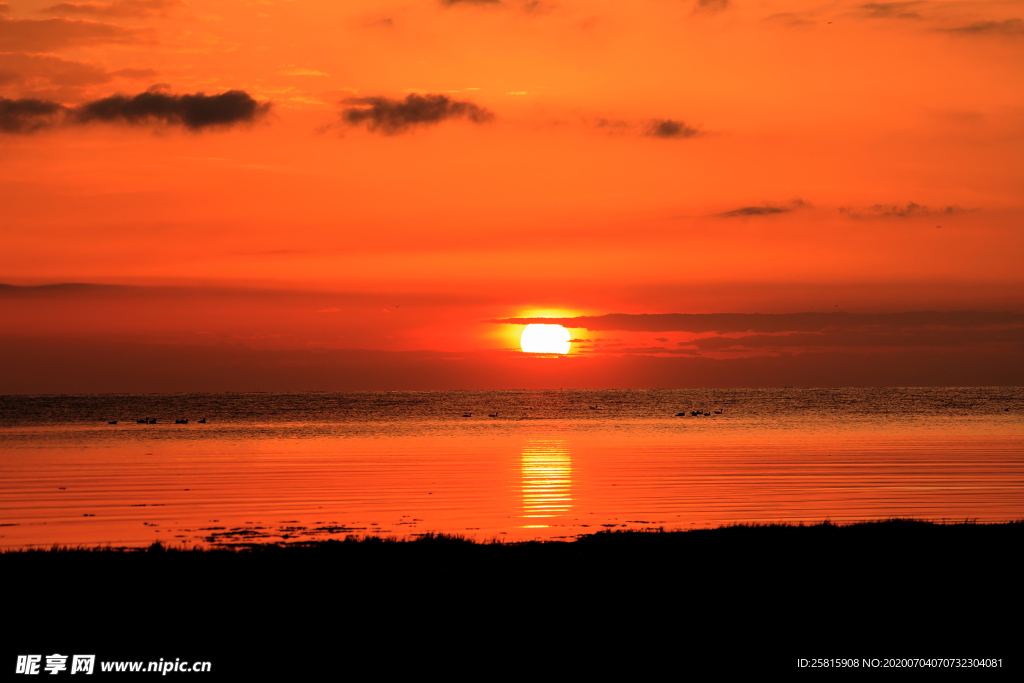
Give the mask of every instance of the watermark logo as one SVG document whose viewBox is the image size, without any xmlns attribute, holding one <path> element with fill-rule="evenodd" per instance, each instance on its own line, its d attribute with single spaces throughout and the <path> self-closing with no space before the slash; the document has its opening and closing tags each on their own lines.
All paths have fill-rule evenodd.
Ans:
<svg viewBox="0 0 1024 683">
<path fill-rule="evenodd" d="M 18 655 L 16 665 L 16 674 L 33 675 L 40 675 L 43 655 Z M 54 675 L 68 670 L 68 655 L 56 653 L 45 656 L 45 663 L 41 670 L 47 674 Z M 72 655 L 70 673 L 74 674 L 79 673 L 90 675 L 94 673 L 96 655 Z"/>
<path fill-rule="evenodd" d="M 17 659 L 16 673 L 20 674 L 35 675 L 39 674 L 40 663 L 42 659 L 42 655 L 19 655 Z"/>
<path fill-rule="evenodd" d="M 17 655 L 16 674 L 31 675 L 49 674 L 54 675 L 68 671 L 71 675 L 78 674 L 92 675 L 96 670 L 96 655 L 70 655 L 70 669 L 68 663 L 69 655 L 56 653 L 48 655 Z M 208 661 L 182 661 L 178 657 L 174 661 L 161 659 L 157 661 L 100 661 L 100 671 L 106 673 L 128 672 L 132 673 L 151 672 L 163 675 L 181 672 L 210 672 L 212 664 Z"/>
<path fill-rule="evenodd" d="M 92 675 L 94 670 L 96 655 L 73 655 L 72 662 L 71 674 L 82 673 Z"/>
<path fill-rule="evenodd" d="M 54 654 L 46 656 L 46 665 L 43 669 L 49 674 L 54 675 L 62 671 L 67 671 L 67 666 L 66 664 L 68 657 L 67 655 Z"/>
</svg>

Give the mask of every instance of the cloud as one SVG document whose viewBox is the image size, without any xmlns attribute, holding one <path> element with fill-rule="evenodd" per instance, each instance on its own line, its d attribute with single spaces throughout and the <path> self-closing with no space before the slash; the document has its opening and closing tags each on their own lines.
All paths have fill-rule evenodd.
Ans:
<svg viewBox="0 0 1024 683">
<path fill-rule="evenodd" d="M 809 17 L 809 15 L 797 13 L 778 13 L 766 17 L 766 21 L 782 24 L 789 27 L 796 28 L 803 28 L 813 26 L 818 23 Z"/>
<path fill-rule="evenodd" d="M 670 119 L 655 119 L 649 125 L 645 134 L 648 136 L 670 139 L 681 139 L 690 138 L 699 135 L 700 131 L 687 125 L 683 122 Z"/>
<path fill-rule="evenodd" d="M 747 206 L 724 212 L 715 215 L 719 217 L 748 217 L 772 215 L 786 213 L 808 206 L 810 205 L 801 199 L 795 199 L 787 205 L 775 205 L 767 203 L 759 206 Z"/>
<path fill-rule="evenodd" d="M 585 123 L 599 129 L 603 129 L 609 135 L 617 136 L 639 134 L 644 136 L 665 139 L 685 139 L 703 135 L 702 131 L 681 121 L 668 119 L 625 120 L 619 119 L 599 118 L 590 120 L 584 119 Z"/>
<path fill-rule="evenodd" d="M 260 349 L 240 344 L 170 344 L 68 335 L 43 337 L 14 336 L 0 337 L 0 394 L 52 394 L 256 391 L 299 392 L 311 391 L 470 390 L 618 387 L 642 388 L 675 387 L 834 387 L 867 386 L 881 387 L 1018 386 L 1024 384 L 1024 366 L 1018 349 L 964 353 L 933 349 L 906 350 L 872 354 L 798 353 L 721 360 L 697 357 L 629 354 L 619 356 L 564 358 L 542 365 L 522 353 L 459 353 L 428 351 L 396 352 L 348 349 Z M 940 401 L 951 394 L 939 389 L 934 398 Z M 1004 395 L 1016 396 L 1010 388 Z"/>
<path fill-rule="evenodd" d="M 0 48 L 6 51 L 45 52 L 60 48 L 88 46 L 106 44 L 132 44 L 146 42 L 151 30 L 127 28 L 112 24 L 87 20 L 76 20 L 61 18 L 52 18 L 43 20 L 25 19 L 0 19 Z"/>
<path fill-rule="evenodd" d="M 254 121 L 265 114 L 271 106 L 269 102 L 260 103 L 242 90 L 233 90 L 210 96 L 200 93 L 189 95 L 175 95 L 152 88 L 146 92 L 132 97 L 116 95 L 91 102 L 75 109 L 75 117 L 79 122 L 86 123 L 95 121 L 136 125 L 156 121 L 174 125 L 182 125 L 192 130 L 215 126 L 225 126 Z"/>
<path fill-rule="evenodd" d="M 494 119 L 494 114 L 488 110 L 468 101 L 458 101 L 441 94 L 422 94 L 411 93 L 403 101 L 380 97 L 347 98 L 342 104 L 358 105 L 344 109 L 341 115 L 343 122 L 353 126 L 365 123 L 370 131 L 380 131 L 386 135 L 392 135 L 404 132 L 416 125 L 433 125 L 449 119 L 466 118 L 475 123 L 484 123 Z"/>
<path fill-rule="evenodd" d="M 108 71 L 97 66 L 52 55 L 44 55 L 20 53 L 0 53 L 0 83 L 14 84 L 35 89 L 43 87 L 77 87 L 111 82 L 115 77 L 130 78 L 151 78 L 157 74 L 151 69 L 123 69 L 115 71 Z"/>
<path fill-rule="evenodd" d="M 280 72 L 284 75 L 293 76 L 305 76 L 328 77 L 330 74 L 317 70 L 298 67 L 292 67 Z"/>
<path fill-rule="evenodd" d="M 723 217 L 758 216 L 776 214 L 791 211 L 787 208 L 769 206 L 747 206 L 731 211 L 716 214 Z"/>
<path fill-rule="evenodd" d="M 694 12 L 713 13 L 717 13 L 725 10 L 729 8 L 730 4 L 730 0 L 697 0 L 694 6 Z"/>
<path fill-rule="evenodd" d="M 965 213 L 969 210 L 955 205 L 951 205 L 934 210 L 926 206 L 917 204 L 913 202 L 909 202 L 904 205 L 895 204 L 891 205 L 881 204 L 876 204 L 862 211 L 851 207 L 839 207 L 839 212 L 845 214 L 854 219 L 915 218 L 950 216 Z"/>
<path fill-rule="evenodd" d="M 628 128 L 631 126 L 628 122 L 621 120 L 615 120 L 602 118 L 597 120 L 597 121 L 594 125 L 599 128 L 606 128 L 619 130 Z"/>
<path fill-rule="evenodd" d="M 990 35 L 1014 37 L 1024 35 L 1024 21 L 1018 18 L 1012 18 L 1000 21 L 985 21 L 977 22 L 964 26 L 947 29 L 944 29 L 945 32 L 960 35 Z"/>
<path fill-rule="evenodd" d="M 574 330 L 584 329 L 594 332 L 609 330 L 637 333 L 652 332 L 678 332 L 701 336 L 678 342 L 672 347 L 632 343 L 599 345 L 586 349 L 587 354 L 644 354 L 648 355 L 741 353 L 758 355 L 815 351 L 869 352 L 902 349 L 940 349 L 974 353 L 1024 351 L 1024 313 L 968 311 L 950 312 L 920 311 L 915 312 L 875 314 L 828 313 L 758 314 L 615 314 L 569 318 L 521 318 L 489 321 L 508 324 L 557 323 Z M 667 335 L 653 340 L 668 345 Z"/>
<path fill-rule="evenodd" d="M 34 99 L 26 99 L 12 100 L 0 97 L 0 131 L 5 133 L 24 134 L 31 133 L 55 124 L 64 113 L 64 107 L 56 103 Z"/>
<path fill-rule="evenodd" d="M 58 103 L 32 99 L 11 100 L 0 98 L 0 132 L 24 134 L 59 125 L 85 124 L 95 122 L 141 125 L 153 122 L 162 122 L 169 125 L 180 125 L 195 131 L 210 127 L 227 126 L 254 121 L 265 114 L 272 105 L 268 102 L 259 103 L 244 91 L 236 90 L 209 96 L 202 93 L 179 95 L 163 92 L 158 85 L 146 92 L 132 97 L 117 95 L 89 102 L 77 107 L 69 108 Z"/>
<path fill-rule="evenodd" d="M 10 7 L 8 3 L 4 2 L 0 2 L 0 14 L 5 14 L 10 12 Z"/>
<path fill-rule="evenodd" d="M 967 25 L 936 29 L 941 32 L 958 35 L 1017 37 L 1024 36 L 1024 21 L 1018 17 L 999 20 L 976 21 Z M 916 9 L 929 3 L 918 1 L 909 2 L 886 2 L 861 4 L 856 8 L 860 16 L 870 19 L 924 20 L 924 17 Z"/>
<path fill-rule="evenodd" d="M 441 0 L 441 4 L 448 7 L 456 5 L 492 5 L 501 4 L 501 0 Z"/>
<path fill-rule="evenodd" d="M 546 14 L 552 11 L 557 6 L 553 3 L 547 2 L 540 0 L 530 0 L 522 5 L 522 10 L 525 12 L 531 14 Z"/>
<path fill-rule="evenodd" d="M 918 2 L 887 2 L 885 3 L 870 3 L 859 5 L 859 9 L 863 15 L 869 18 L 888 19 L 914 19 L 918 20 L 922 19 L 921 15 L 910 9 L 922 3 Z"/>
<path fill-rule="evenodd" d="M 143 69 L 125 68 L 110 72 L 112 75 L 125 78 L 150 78 L 156 75 L 156 71 L 152 69 Z"/>
<path fill-rule="evenodd" d="M 112 3 L 90 2 L 64 2 L 45 8 L 41 12 L 61 15 L 74 14 L 97 16 L 114 16 L 143 17 L 168 14 L 168 10 L 184 9 L 185 3 L 181 0 L 118 0 Z"/>
<path fill-rule="evenodd" d="M 1024 329 L 1017 327 L 1009 329 L 885 329 L 879 330 L 870 328 L 829 332 L 799 333 L 776 335 L 753 335 L 738 337 L 710 337 L 693 340 L 692 345 L 702 351 L 711 351 L 727 349 L 833 348 L 894 347 L 959 347 L 981 344 L 1010 344 L 1019 345 L 1024 343 Z"/>
<path fill-rule="evenodd" d="M 645 355 L 651 356 L 658 355 L 699 355 L 699 350 L 690 348 L 685 349 L 677 348 L 672 349 L 660 346 L 641 346 L 639 347 L 626 347 L 618 348 L 609 351 L 616 354 Z M 600 353 L 602 349 L 595 349 L 596 352 Z"/>
<path fill-rule="evenodd" d="M 722 333 L 751 333 L 814 332 L 871 327 L 897 329 L 912 327 L 977 328 L 988 326 L 1024 325 L 1024 313 L 967 311 L 953 312 L 920 312 L 861 314 L 840 312 L 828 313 L 796 313 L 782 314 L 726 313 L 690 314 L 678 313 L 654 314 L 626 314 L 616 313 L 599 316 L 584 316 L 568 318 L 511 318 L 490 320 L 485 322 L 520 325 L 536 323 L 560 324 L 568 328 L 595 331 Z"/>
</svg>

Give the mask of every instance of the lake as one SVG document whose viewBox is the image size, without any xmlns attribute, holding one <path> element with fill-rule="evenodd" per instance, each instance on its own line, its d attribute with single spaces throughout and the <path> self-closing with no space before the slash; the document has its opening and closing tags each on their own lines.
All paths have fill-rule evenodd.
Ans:
<svg viewBox="0 0 1024 683">
<path fill-rule="evenodd" d="M 1001 521 L 1024 518 L 1024 388 L 787 389 L 205 394 L 0 397 L 0 547 L 67 545 L 141 546 L 154 542 L 200 544 L 296 542 L 359 535 L 408 536 L 433 532 L 461 534 L 480 540 L 568 539 L 607 528 L 694 528 L 742 522 L 836 522 L 904 517 L 938 520 Z"/>
</svg>

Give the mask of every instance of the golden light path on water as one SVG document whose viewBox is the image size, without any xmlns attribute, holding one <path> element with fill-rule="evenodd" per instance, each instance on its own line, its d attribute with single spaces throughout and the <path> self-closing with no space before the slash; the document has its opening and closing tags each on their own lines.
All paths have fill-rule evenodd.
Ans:
<svg viewBox="0 0 1024 683">
<path fill-rule="evenodd" d="M 551 440 L 537 439 L 528 441 L 523 447 L 522 460 L 522 487 L 524 528 L 548 528 L 548 524 L 543 523 L 546 519 L 567 514 L 572 506 L 572 465 L 567 443 L 563 440 Z"/>
</svg>

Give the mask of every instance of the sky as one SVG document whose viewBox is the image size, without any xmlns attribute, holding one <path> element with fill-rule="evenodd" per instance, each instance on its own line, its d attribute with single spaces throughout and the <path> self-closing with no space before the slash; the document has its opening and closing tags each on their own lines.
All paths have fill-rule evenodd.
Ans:
<svg viewBox="0 0 1024 683">
<path fill-rule="evenodd" d="M 920 2 L 423 0 L 396 2 L 115 0 L 108 2 L 0 1 L 0 393 L 795 386 L 1024 385 L 1024 52 L 1024 1 Z M 517 340 L 525 324 L 553 319 L 569 328 L 574 343 L 565 358 L 523 354 Z"/>
</svg>

